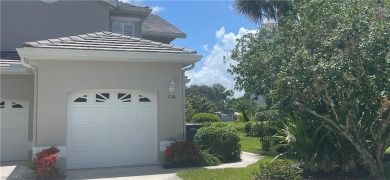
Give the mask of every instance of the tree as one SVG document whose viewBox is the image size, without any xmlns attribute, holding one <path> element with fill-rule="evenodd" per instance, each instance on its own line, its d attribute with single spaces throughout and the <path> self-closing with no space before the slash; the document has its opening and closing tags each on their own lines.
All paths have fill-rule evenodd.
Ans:
<svg viewBox="0 0 390 180">
<path fill-rule="evenodd" d="M 236 85 L 257 95 L 264 95 L 275 104 L 286 110 L 326 122 L 326 127 L 347 140 L 355 147 L 373 178 L 378 179 L 383 179 L 383 157 L 386 149 L 390 144 L 390 112 L 389 108 L 390 70 L 390 1 L 383 2 L 374 0 L 348 0 L 336 1 L 318 0 L 292 4 L 295 13 L 289 13 L 282 17 L 284 24 L 272 30 L 273 41 L 267 41 L 259 34 L 249 34 L 240 39 L 236 47 L 232 52 L 231 57 L 237 63 L 232 63 L 230 71 L 236 75 Z"/>
<path fill-rule="evenodd" d="M 205 112 L 210 113 L 221 112 L 225 113 L 229 112 L 229 105 L 234 93 L 232 90 L 225 89 L 227 88 L 222 85 L 217 83 L 211 86 L 203 85 L 192 85 L 186 89 L 186 105 L 187 119 L 191 118 L 193 114 Z"/>
<path fill-rule="evenodd" d="M 276 19 L 283 14 L 287 13 L 291 8 L 291 2 L 288 0 L 235 0 L 233 4 L 233 5 L 235 9 L 238 13 L 248 17 L 250 20 L 256 23 L 260 22 L 264 19 L 262 18 Z"/>
<path fill-rule="evenodd" d="M 250 119 L 247 114 L 247 112 L 254 104 L 250 99 L 243 96 L 243 97 L 238 98 L 236 99 L 232 102 L 232 106 L 235 111 L 241 112 L 246 123 L 250 121 Z"/>
</svg>

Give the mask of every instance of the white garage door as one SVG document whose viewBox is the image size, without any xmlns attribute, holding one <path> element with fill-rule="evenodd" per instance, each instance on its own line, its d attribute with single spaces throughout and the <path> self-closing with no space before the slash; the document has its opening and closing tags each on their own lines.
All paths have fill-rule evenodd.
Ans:
<svg viewBox="0 0 390 180">
<path fill-rule="evenodd" d="M 157 164 L 157 109 L 156 94 L 138 91 L 108 91 L 104 90 L 102 91 L 87 91 L 74 93 L 68 97 L 68 124 L 67 147 L 67 169 L 120 166 L 131 165 Z"/>
<path fill-rule="evenodd" d="M 0 153 L 0 161 L 26 160 L 28 151 L 28 105 L 27 101 L 13 100 L 7 100 L 3 99 L 5 100 L 0 100 L 0 133 L 0 146 L 1 144 Z"/>
</svg>

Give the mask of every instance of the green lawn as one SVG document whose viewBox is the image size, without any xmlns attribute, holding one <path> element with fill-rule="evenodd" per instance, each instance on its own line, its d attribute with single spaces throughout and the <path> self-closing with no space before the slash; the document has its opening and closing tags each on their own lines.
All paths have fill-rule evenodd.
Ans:
<svg viewBox="0 0 390 180">
<path fill-rule="evenodd" d="M 275 154 L 267 153 L 261 151 L 260 143 L 258 138 L 252 137 L 246 137 L 242 131 L 243 127 L 244 127 L 244 123 L 240 122 L 239 123 L 233 122 L 227 122 L 234 127 L 239 131 L 239 135 L 241 139 L 240 144 L 241 142 L 241 149 L 242 151 L 265 155 L 266 157 L 251 165 L 245 168 L 237 168 L 215 169 L 211 170 L 207 169 L 203 169 L 185 170 L 177 172 L 177 175 L 186 180 L 205 180 L 209 179 L 218 180 L 248 180 L 252 179 L 253 172 L 259 170 L 259 164 L 270 162 L 275 156 Z M 385 172 L 385 178 L 390 180 L 390 162 L 386 162 L 384 166 Z M 389 147 L 385 153 L 390 154 L 390 148 Z"/>
<path fill-rule="evenodd" d="M 239 168 L 217 169 L 212 170 L 206 169 L 188 170 L 184 171 L 180 171 L 176 174 L 184 179 L 189 180 L 194 180 L 217 179 L 215 180 L 221 179 L 226 180 L 233 179 L 231 180 L 246 179 L 251 179 L 253 172 L 258 169 L 259 164 L 269 162 L 274 158 L 270 156 L 260 160 L 256 163 L 249 166 L 245 168 Z M 252 137 L 246 137 L 242 131 L 243 127 L 244 127 L 244 123 L 240 122 L 236 123 L 237 122 L 226 122 L 237 129 L 240 137 L 241 149 L 242 151 L 254 153 L 259 154 L 260 152 L 260 143 L 258 138 Z"/>
<path fill-rule="evenodd" d="M 204 180 L 208 179 L 219 180 L 243 180 L 248 179 L 246 180 L 252 179 L 252 176 L 253 172 L 259 169 L 259 164 L 269 162 L 274 158 L 272 157 L 265 157 L 257 162 L 245 168 L 237 168 L 215 169 L 211 170 L 207 169 L 203 169 L 193 170 L 181 171 L 177 172 L 177 175 L 186 180 Z"/>
</svg>

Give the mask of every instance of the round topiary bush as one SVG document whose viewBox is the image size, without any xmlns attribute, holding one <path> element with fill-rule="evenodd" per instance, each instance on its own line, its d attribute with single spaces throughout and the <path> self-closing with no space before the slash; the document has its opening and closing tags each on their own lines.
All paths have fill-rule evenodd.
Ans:
<svg viewBox="0 0 390 180">
<path fill-rule="evenodd" d="M 199 129 L 197 133 L 195 134 L 194 141 L 202 150 L 206 150 L 210 153 L 216 156 L 223 162 L 228 162 L 235 161 L 240 159 L 241 150 L 240 149 L 241 145 L 239 143 L 240 139 L 235 128 L 230 125 L 222 123 L 210 123 L 204 127 Z"/>
<path fill-rule="evenodd" d="M 194 115 L 193 116 L 191 122 L 193 123 L 197 123 L 214 122 L 219 122 L 222 120 L 219 117 L 214 114 L 208 113 L 198 113 Z"/>
<path fill-rule="evenodd" d="M 249 135 L 251 130 L 251 125 L 252 127 L 253 122 L 246 122 L 244 128 L 244 132 Z"/>
</svg>

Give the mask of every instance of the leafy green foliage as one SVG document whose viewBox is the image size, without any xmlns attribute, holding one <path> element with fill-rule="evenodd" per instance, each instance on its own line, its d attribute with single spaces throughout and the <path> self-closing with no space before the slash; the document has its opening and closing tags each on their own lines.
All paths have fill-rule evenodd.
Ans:
<svg viewBox="0 0 390 180">
<path fill-rule="evenodd" d="M 302 179 L 301 174 L 302 174 L 302 170 L 293 166 L 292 164 L 285 160 L 277 160 L 270 163 L 262 164 L 259 165 L 260 169 L 260 171 L 255 172 L 254 175 L 253 179 L 258 180 L 298 180 Z"/>
<path fill-rule="evenodd" d="M 222 163 L 217 156 L 214 155 L 207 152 L 208 151 L 202 150 L 200 152 L 201 159 L 200 160 L 200 165 L 203 166 L 216 166 L 222 164 Z"/>
<path fill-rule="evenodd" d="M 291 5 L 294 12 L 279 17 L 284 25 L 270 29 L 263 29 L 257 34 L 250 34 L 240 39 L 237 46 L 232 52 L 231 58 L 236 61 L 232 66 L 230 71 L 236 75 L 236 83 L 239 88 L 249 90 L 257 95 L 264 95 L 272 104 L 277 105 L 286 112 L 295 112 L 308 119 L 315 121 L 324 121 L 327 128 L 331 129 L 336 135 L 345 138 L 356 149 L 373 178 L 378 179 L 383 179 L 383 167 L 382 160 L 385 150 L 390 144 L 390 112 L 388 104 L 382 103 L 383 99 L 389 99 L 390 80 L 390 2 L 367 0 L 347 0 L 335 1 L 319 0 L 296 2 Z M 271 36 L 272 40 L 265 38 L 264 34 Z"/>
<path fill-rule="evenodd" d="M 246 122 L 244 128 L 244 132 L 249 135 L 251 131 L 251 129 L 253 122 L 249 121 L 250 122 Z"/>
<path fill-rule="evenodd" d="M 210 153 L 218 157 L 223 162 L 228 162 L 238 160 L 240 159 L 241 150 L 240 149 L 240 142 L 239 144 L 240 139 L 238 135 L 236 130 L 230 125 L 223 123 L 207 123 L 204 127 L 199 129 L 195 135 L 194 142 L 199 145 L 202 150 L 206 150 Z"/>
<path fill-rule="evenodd" d="M 193 114 L 198 113 L 213 113 L 217 112 L 228 113 L 229 111 L 229 105 L 232 99 L 234 92 L 231 90 L 226 89 L 223 85 L 217 83 L 211 86 L 203 85 L 192 85 L 186 88 L 186 107 L 187 121 L 191 120 Z"/>
<path fill-rule="evenodd" d="M 192 118 L 191 122 L 193 123 L 197 123 L 214 122 L 219 122 L 222 120 L 219 117 L 214 114 L 208 113 L 199 113 L 195 114 Z"/>
<path fill-rule="evenodd" d="M 248 98 L 244 96 L 233 100 L 232 105 L 232 107 L 235 111 L 240 112 L 243 118 L 244 122 L 249 122 L 250 120 L 249 115 L 248 117 L 247 111 L 251 109 L 254 105 L 254 103 Z"/>
</svg>

